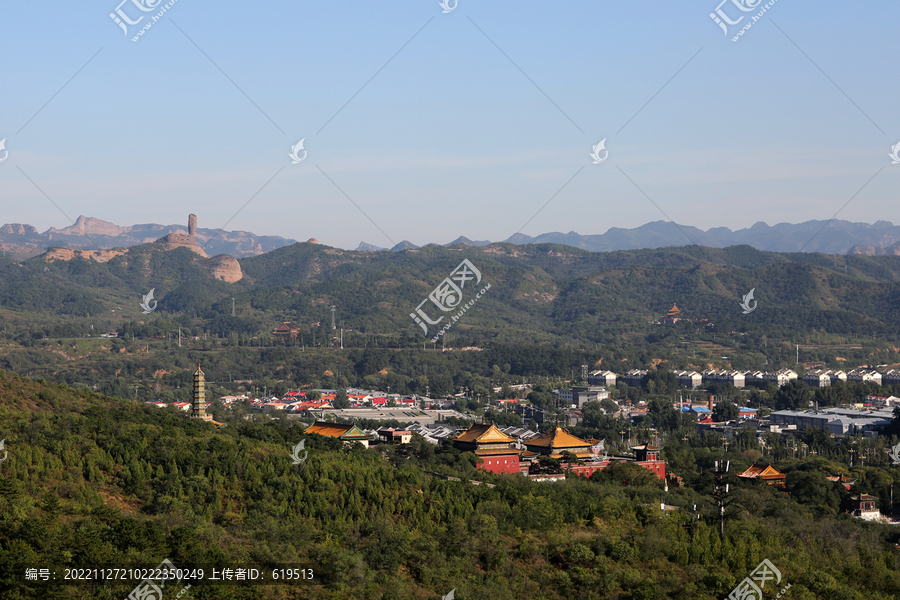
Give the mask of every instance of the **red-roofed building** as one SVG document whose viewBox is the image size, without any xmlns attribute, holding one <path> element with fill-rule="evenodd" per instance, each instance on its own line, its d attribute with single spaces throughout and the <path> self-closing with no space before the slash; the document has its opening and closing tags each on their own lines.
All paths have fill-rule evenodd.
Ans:
<svg viewBox="0 0 900 600">
<path fill-rule="evenodd" d="M 520 403 L 518 398 L 514 398 L 512 399 L 503 399 L 497 400 L 498 404 L 516 404 Z"/>
</svg>

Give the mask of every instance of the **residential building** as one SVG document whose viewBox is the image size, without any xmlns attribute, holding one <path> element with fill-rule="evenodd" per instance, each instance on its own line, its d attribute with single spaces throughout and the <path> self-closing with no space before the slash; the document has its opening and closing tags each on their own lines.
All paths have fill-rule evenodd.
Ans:
<svg viewBox="0 0 900 600">
<path fill-rule="evenodd" d="M 703 383 L 725 383 L 733 385 L 736 388 L 741 388 L 745 386 L 745 376 L 743 372 L 732 370 L 719 370 L 709 369 L 702 372 L 702 379 Z"/>
<path fill-rule="evenodd" d="M 774 382 L 778 387 L 782 387 L 791 381 L 798 379 L 798 375 L 795 371 L 788 369 L 782 369 L 774 373 L 764 373 L 761 379 Z"/>
<path fill-rule="evenodd" d="M 882 374 L 882 385 L 900 385 L 900 370 L 892 369 Z"/>
<path fill-rule="evenodd" d="M 855 369 L 847 372 L 847 382 L 868 383 L 874 383 L 878 385 L 882 385 L 882 374 L 874 369 Z"/>
<path fill-rule="evenodd" d="M 701 374 L 695 371 L 674 371 L 673 373 L 676 377 L 679 385 L 691 389 L 699 388 L 703 382 L 703 378 Z"/>
<path fill-rule="evenodd" d="M 846 373 L 841 370 L 833 370 L 825 372 L 830 376 L 831 386 L 842 382 L 846 382 L 848 378 Z"/>
<path fill-rule="evenodd" d="M 598 401 L 609 397 L 610 393 L 603 387 L 585 386 L 576 385 L 567 390 L 563 389 L 556 391 L 559 399 L 567 405 L 576 405 L 580 410 L 586 402 L 593 401 Z"/>
<path fill-rule="evenodd" d="M 809 386 L 818 388 L 829 387 L 831 384 L 830 372 L 820 369 L 814 369 L 809 371 L 804 375 L 803 380 Z"/>
<path fill-rule="evenodd" d="M 623 378 L 624 382 L 629 386 L 634 387 L 640 387 L 643 385 L 643 381 L 644 377 L 648 374 L 648 370 L 631 369 L 633 370 L 628 371 Z"/>
<path fill-rule="evenodd" d="M 617 375 L 611 371 L 605 370 L 592 371 L 588 376 L 588 385 L 596 385 L 603 386 L 610 389 L 616 385 Z"/>
</svg>

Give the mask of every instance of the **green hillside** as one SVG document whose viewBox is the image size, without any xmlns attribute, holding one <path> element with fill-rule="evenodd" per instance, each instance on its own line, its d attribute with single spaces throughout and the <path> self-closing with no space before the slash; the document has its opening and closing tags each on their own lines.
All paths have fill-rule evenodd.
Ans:
<svg viewBox="0 0 900 600">
<path fill-rule="evenodd" d="M 290 565 L 313 569 L 315 582 L 284 586 L 196 584 L 189 598 L 436 599 L 455 588 L 458 600 L 532 598 L 722 599 L 765 557 L 780 569 L 793 598 L 895 598 L 900 592 L 896 532 L 838 515 L 826 496 L 797 490 L 792 498 L 768 488 L 736 483 L 723 537 L 719 537 L 709 475 L 688 477 L 689 486 L 664 493 L 657 479 L 640 469 L 549 485 L 474 471 L 472 456 L 437 450 L 419 438 L 406 446 L 349 449 L 317 436 L 307 436 L 308 467 L 301 471 L 289 459 L 289 449 L 304 437 L 300 426 L 237 419 L 220 431 L 183 415 L 0 373 L 0 421 L 9 456 L 0 468 L 0 595 L 4 600 L 74 598 L 124 598 L 133 585 L 64 586 L 62 582 L 25 582 L 23 573 L 30 566 L 48 566 L 61 573 L 70 567 L 154 567 L 166 558 L 182 569 L 194 565 L 253 565 L 265 570 Z M 495 483 L 493 488 L 440 479 L 429 471 Z M 706 468 L 715 457 L 706 449 L 687 450 Z M 660 502 L 680 508 L 661 513 Z M 750 463 L 735 456 L 739 468 Z"/>
<path fill-rule="evenodd" d="M 138 246 L 104 264 L 82 259 L 48 262 L 39 256 L 21 263 L 0 260 L 0 368 L 123 397 L 184 399 L 191 366 L 202 361 L 221 390 L 236 391 L 231 380 L 252 380 L 258 388 L 353 385 L 390 387 L 397 393 L 448 393 L 463 387 L 483 389 L 525 378 L 571 379 L 583 364 L 603 366 L 621 373 L 633 368 L 705 369 L 711 367 L 758 369 L 796 368 L 798 343 L 802 362 L 822 362 L 835 369 L 867 364 L 897 365 L 900 345 L 900 257 L 835 256 L 760 252 L 747 246 L 718 249 L 697 247 L 593 253 L 558 245 L 517 246 L 502 244 L 473 248 L 431 246 L 397 253 L 343 251 L 306 242 L 240 261 L 245 277 L 235 285 L 217 281 L 197 265 L 197 257 L 184 247 L 167 253 L 155 245 Z M 410 318 L 410 312 L 466 257 L 492 286 L 435 345 Z M 286 349 L 270 333 L 282 321 L 293 321 L 301 333 Z M 676 302 L 685 319 L 673 325 L 652 324 Z M 485 348 L 478 356 L 440 355 L 441 348 Z M 152 314 L 143 314 L 139 304 L 151 288 L 159 304 Z M 752 288 L 758 305 L 745 315 L 739 303 Z M 331 305 L 343 334 L 331 327 Z M 100 334 L 118 330 L 119 339 L 100 339 Z"/>
<path fill-rule="evenodd" d="M 601 343 L 620 333 L 648 331 L 647 324 L 677 303 L 689 318 L 711 320 L 720 329 L 783 334 L 819 329 L 838 334 L 898 336 L 900 257 L 834 256 L 759 252 L 747 246 L 718 249 L 698 247 L 591 253 L 560 245 L 516 246 L 505 244 L 463 249 L 434 246 L 396 253 L 369 253 L 338 250 L 311 244 L 297 244 L 241 261 L 244 279 L 233 285 L 214 280 L 194 263 L 195 256 L 187 248 L 165 253 L 151 245 L 132 248 L 129 254 L 101 263 L 83 259 L 49 262 L 39 257 L 20 263 L 0 261 L 0 304 L 12 310 L 56 315 L 69 321 L 83 318 L 110 324 L 178 317 L 182 325 L 194 325 L 211 332 L 240 330 L 264 335 L 283 319 L 295 321 L 307 330 L 312 322 L 330 321 L 329 305 L 335 304 L 345 328 L 357 331 L 389 333 L 410 343 L 423 335 L 408 315 L 464 257 L 474 263 L 492 288 L 452 333 L 471 340 L 549 340 L 556 336 Z M 159 305 L 156 313 L 144 317 L 137 304 L 152 287 Z M 749 315 L 741 314 L 740 299 L 753 288 L 759 308 Z M 232 320 L 231 297 L 241 310 Z"/>
</svg>

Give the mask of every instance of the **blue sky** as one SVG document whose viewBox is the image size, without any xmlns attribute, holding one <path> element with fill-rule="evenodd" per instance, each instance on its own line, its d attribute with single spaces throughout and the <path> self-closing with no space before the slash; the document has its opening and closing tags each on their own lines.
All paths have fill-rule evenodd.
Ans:
<svg viewBox="0 0 900 600">
<path fill-rule="evenodd" d="M 646 193 L 675 222 L 703 228 L 828 219 L 843 206 L 839 219 L 900 222 L 897 194 L 900 170 L 887 155 L 899 138 L 896 24 L 900 6 L 886 3 L 861 7 L 831 0 L 814 3 L 779 0 L 735 43 L 709 18 L 716 1 L 648 2 L 460 2 L 446 15 L 435 0 L 378 2 L 210 2 L 179 0 L 135 43 L 130 39 L 150 17 L 124 34 L 109 16 L 119 0 L 76 3 L 6 2 L 0 9 L 0 30 L 6 55 L 1 67 L 0 135 L 10 155 L 0 166 L 0 221 L 63 228 L 81 213 L 123 225 L 185 223 L 188 212 L 198 213 L 201 227 L 243 230 L 354 249 L 361 240 L 384 247 L 400 241 L 447 243 L 458 236 L 498 241 L 519 231 L 531 235 L 554 231 L 592 234 L 666 218 L 642 193 Z M 610 158 L 595 166 L 587 154 L 604 137 Z M 294 166 L 288 152 L 303 137 L 308 156 Z M 721 7 L 732 19 L 757 12 L 741 13 L 730 1 Z M 133 19 L 143 14 L 129 0 L 121 9 Z"/>
</svg>

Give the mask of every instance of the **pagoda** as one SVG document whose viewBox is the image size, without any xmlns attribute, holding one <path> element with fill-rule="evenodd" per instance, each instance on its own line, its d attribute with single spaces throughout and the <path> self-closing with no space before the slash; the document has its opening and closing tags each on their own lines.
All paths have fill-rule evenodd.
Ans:
<svg viewBox="0 0 900 600">
<path fill-rule="evenodd" d="M 212 421 L 213 417 L 206 413 L 205 388 L 205 376 L 198 363 L 198 368 L 193 377 L 193 400 L 192 405 L 191 418 L 200 419 L 206 421 Z"/>
</svg>

